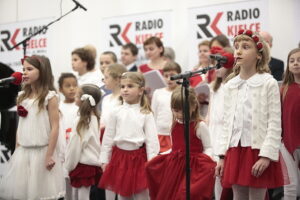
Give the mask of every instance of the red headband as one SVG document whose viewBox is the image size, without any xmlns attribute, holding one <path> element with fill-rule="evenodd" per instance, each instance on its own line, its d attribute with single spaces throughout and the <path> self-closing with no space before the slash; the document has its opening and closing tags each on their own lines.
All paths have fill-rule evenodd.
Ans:
<svg viewBox="0 0 300 200">
<path fill-rule="evenodd" d="M 263 50 L 263 43 L 261 42 L 260 41 L 258 36 L 253 33 L 254 32 L 250 30 L 246 30 L 243 29 L 239 30 L 237 35 L 234 37 L 237 37 L 239 35 L 246 35 L 253 39 L 254 43 L 255 43 L 257 48 L 259 52 L 262 52 Z"/>
</svg>

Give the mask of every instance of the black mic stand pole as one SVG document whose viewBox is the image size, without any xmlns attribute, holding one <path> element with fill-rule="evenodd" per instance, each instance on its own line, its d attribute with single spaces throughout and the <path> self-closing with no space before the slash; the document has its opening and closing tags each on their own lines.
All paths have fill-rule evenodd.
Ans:
<svg viewBox="0 0 300 200">
<path fill-rule="evenodd" d="M 57 19 L 56 19 L 45 26 L 43 26 L 43 28 L 29 36 L 11 48 L 11 50 L 16 48 L 17 47 L 22 44 L 23 48 L 23 56 L 24 54 L 23 59 L 26 55 L 26 53 L 27 43 L 30 39 L 39 34 L 45 30 L 48 29 L 49 26 L 58 21 L 67 15 L 74 11 L 78 8 L 79 8 L 79 6 L 77 3 L 76 6 L 71 10 L 65 14 L 61 16 Z"/>
<path fill-rule="evenodd" d="M 185 73 L 172 76 L 170 79 L 173 80 L 183 79 L 182 83 L 181 81 L 180 83 L 184 89 L 184 93 L 185 99 L 183 102 L 183 106 L 184 128 L 185 139 L 186 151 L 186 200 L 190 200 L 190 176 L 191 172 L 190 165 L 190 126 L 189 127 L 190 121 L 190 115 L 189 100 L 188 102 L 189 96 L 189 88 L 190 82 L 189 78 L 190 78 L 197 75 L 205 74 L 210 70 L 214 69 L 218 69 L 222 66 L 220 61 L 218 60 L 216 65 L 212 67 L 208 67 L 200 69 L 201 70 L 193 71 L 185 72 Z"/>
</svg>

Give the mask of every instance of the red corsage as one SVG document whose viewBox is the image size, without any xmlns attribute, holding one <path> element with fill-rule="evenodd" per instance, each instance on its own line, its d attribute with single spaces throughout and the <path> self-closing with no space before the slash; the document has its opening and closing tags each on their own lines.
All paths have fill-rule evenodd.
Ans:
<svg viewBox="0 0 300 200">
<path fill-rule="evenodd" d="M 19 105 L 18 107 L 17 105 L 17 111 L 18 115 L 22 117 L 26 117 L 28 113 L 28 112 L 24 107 Z"/>
</svg>

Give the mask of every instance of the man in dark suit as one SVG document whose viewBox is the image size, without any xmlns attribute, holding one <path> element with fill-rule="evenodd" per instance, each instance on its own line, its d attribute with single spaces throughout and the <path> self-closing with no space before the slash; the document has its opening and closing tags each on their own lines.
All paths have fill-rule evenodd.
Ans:
<svg viewBox="0 0 300 200">
<path fill-rule="evenodd" d="M 135 44 L 131 43 L 126 43 L 128 44 L 123 45 L 121 51 L 121 60 L 122 64 L 124 64 L 128 71 L 137 71 L 137 67 L 135 61 L 136 63 L 138 53 L 138 49 Z"/>
<path fill-rule="evenodd" d="M 284 70 L 284 62 L 281 60 L 271 57 L 271 59 L 269 63 L 269 68 L 270 66 L 271 73 L 276 80 L 278 81 L 282 80 L 282 78 Z M 263 31 L 259 33 L 263 38 L 269 45 L 270 49 L 272 46 L 273 39 L 272 36 L 267 32 L 263 32 Z"/>
</svg>

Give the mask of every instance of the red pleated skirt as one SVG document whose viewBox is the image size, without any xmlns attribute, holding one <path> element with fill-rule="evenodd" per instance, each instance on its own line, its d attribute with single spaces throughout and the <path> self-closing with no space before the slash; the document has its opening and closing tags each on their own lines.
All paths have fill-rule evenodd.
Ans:
<svg viewBox="0 0 300 200">
<path fill-rule="evenodd" d="M 181 151 L 177 151 L 169 154 L 161 155 L 154 158 L 146 164 L 146 172 L 149 189 L 151 200 L 186 200 L 186 174 L 185 153 Z M 207 200 L 212 198 L 213 190 L 215 181 L 214 177 L 214 173 L 216 164 L 210 157 L 202 153 L 191 153 L 190 159 L 191 175 L 191 186 L 190 188 L 191 200 Z"/>
<path fill-rule="evenodd" d="M 224 171 L 222 179 L 222 185 L 224 188 L 228 188 L 235 184 L 238 185 L 259 188 L 276 188 L 284 185 L 283 173 L 280 162 L 275 162 L 271 161 L 270 164 L 260 177 L 256 177 L 251 174 L 252 167 L 259 159 L 259 149 L 253 149 L 250 147 L 242 147 L 238 146 L 240 147 L 235 147 L 228 149 L 224 162 Z"/>
<path fill-rule="evenodd" d="M 114 147 L 112 152 L 112 156 L 110 161 L 105 170 L 98 185 L 99 188 L 107 189 L 113 191 L 118 194 L 122 196 L 128 197 L 133 195 L 139 193 L 148 188 L 147 185 L 145 170 L 145 164 L 147 161 L 146 148 L 144 147 L 136 150 L 128 151 L 124 150 Z"/>
<path fill-rule="evenodd" d="M 168 135 L 159 135 L 158 133 L 158 137 L 160 145 L 160 153 L 170 150 L 172 148 L 171 137 Z"/>
<path fill-rule="evenodd" d="M 102 169 L 100 167 L 88 165 L 80 163 L 79 163 L 74 170 L 72 170 L 69 174 L 71 185 L 76 188 L 78 188 L 84 186 L 86 187 L 97 184 L 98 183 L 102 173 Z"/>
</svg>

